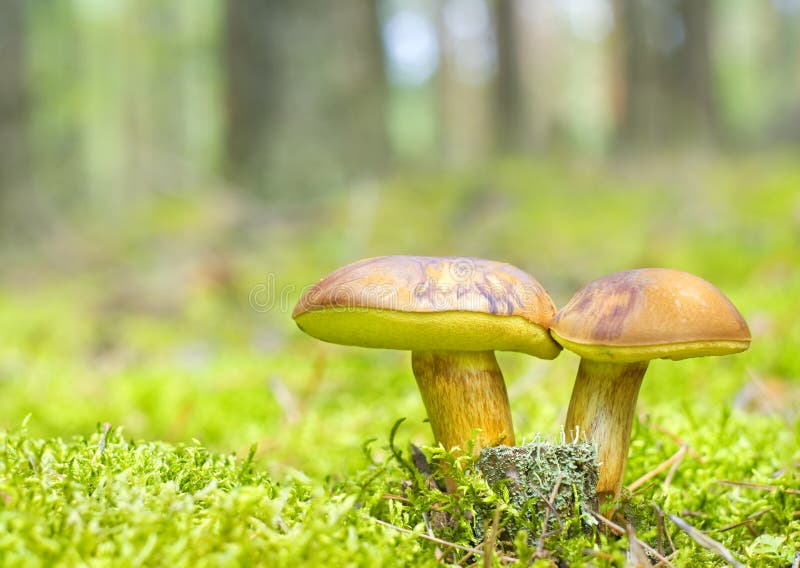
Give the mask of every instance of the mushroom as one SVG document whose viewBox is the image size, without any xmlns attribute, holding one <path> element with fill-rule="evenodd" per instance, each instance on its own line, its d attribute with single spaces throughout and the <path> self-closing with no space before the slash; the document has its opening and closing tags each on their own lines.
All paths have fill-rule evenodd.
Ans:
<svg viewBox="0 0 800 568">
<path fill-rule="evenodd" d="M 561 348 L 547 332 L 555 308 L 548 294 L 533 277 L 511 265 L 477 258 L 455 257 L 386 256 L 362 260 L 343 267 L 325 277 L 303 294 L 293 312 L 293 317 L 301 330 L 321 340 L 340 344 L 411 351 L 413 369 L 436 441 L 449 450 L 457 446 L 463 450 L 479 428 L 473 452 L 490 445 L 514 445 L 514 432 L 505 384 L 493 350 L 518 351 L 546 359 L 556 358 Z"/>
<path fill-rule="evenodd" d="M 550 333 L 563 347 L 580 355 L 581 359 L 566 418 L 565 431 L 585 437 L 598 445 L 598 459 L 602 463 L 597 490 L 603 500 L 619 496 L 628 451 L 635 405 L 642 381 L 650 360 L 660 358 L 677 360 L 699 356 L 731 354 L 747 350 L 751 339 L 748 326 L 738 311 L 723 293 L 702 278 L 679 270 L 660 268 L 646 268 L 619 272 L 597 279 L 578 291 L 553 319 Z"/>
</svg>

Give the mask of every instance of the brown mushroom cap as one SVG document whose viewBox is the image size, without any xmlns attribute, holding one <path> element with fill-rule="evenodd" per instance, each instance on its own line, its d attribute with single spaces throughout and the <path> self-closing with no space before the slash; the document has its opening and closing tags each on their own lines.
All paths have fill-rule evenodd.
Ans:
<svg viewBox="0 0 800 568">
<path fill-rule="evenodd" d="M 702 278 L 679 270 L 660 268 L 646 268 L 619 272 L 595 280 L 577 292 L 565 307 L 558 312 L 552 322 L 551 333 L 560 344 L 585 358 L 599 361 L 624 362 L 642 361 L 657 358 L 680 359 L 709 355 L 721 355 L 739 352 L 748 349 L 751 338 L 749 328 L 739 312 L 723 293 Z"/>
<path fill-rule="evenodd" d="M 547 292 L 532 276 L 511 265 L 477 258 L 458 257 L 385 256 L 362 260 L 336 270 L 304 293 L 293 312 L 293 318 L 303 331 L 322 340 L 342 344 L 417 351 L 438 350 L 478 351 L 497 350 L 518 351 L 549 359 L 557 355 L 560 350 L 547 331 L 556 309 Z"/>
</svg>

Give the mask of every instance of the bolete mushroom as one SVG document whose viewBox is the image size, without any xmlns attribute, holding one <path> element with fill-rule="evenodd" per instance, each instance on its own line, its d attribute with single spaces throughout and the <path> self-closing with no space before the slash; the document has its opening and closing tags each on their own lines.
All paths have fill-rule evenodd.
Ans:
<svg viewBox="0 0 800 568">
<path fill-rule="evenodd" d="M 488 445 L 514 445 L 514 432 L 505 384 L 493 350 L 518 351 L 546 359 L 555 358 L 562 348 L 550 338 L 548 330 L 555 308 L 549 295 L 533 277 L 512 265 L 476 258 L 454 257 L 385 256 L 362 260 L 343 267 L 325 277 L 303 294 L 293 312 L 293 317 L 301 330 L 321 340 L 340 344 L 411 351 L 413 369 L 436 441 L 449 450 L 458 445 L 464 451 L 476 428 L 480 430 L 474 448 L 475 452 Z"/>
<path fill-rule="evenodd" d="M 566 418 L 565 431 L 570 435 L 578 434 L 597 444 L 601 467 L 597 490 L 602 499 L 619 496 L 630 442 L 630 436 L 636 400 L 649 361 L 658 358 L 677 360 L 699 356 L 732 354 L 746 350 L 752 340 L 747 324 L 729 299 L 714 286 L 700 277 L 679 270 L 659 268 L 646 268 L 619 272 L 597 279 L 578 291 L 553 319 L 550 333 L 563 347 L 580 355 L 581 359 Z"/>
</svg>

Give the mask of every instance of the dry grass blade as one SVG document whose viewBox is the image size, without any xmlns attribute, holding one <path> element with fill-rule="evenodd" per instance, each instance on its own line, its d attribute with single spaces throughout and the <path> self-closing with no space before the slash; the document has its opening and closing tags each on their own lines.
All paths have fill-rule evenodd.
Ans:
<svg viewBox="0 0 800 568">
<path fill-rule="evenodd" d="M 479 549 L 444 540 L 434 536 L 434 537 L 424 534 L 417 533 L 413 531 L 369 516 L 365 516 L 365 518 L 385 527 L 426 540 L 448 547 L 472 553 L 478 555 L 483 555 L 484 551 Z M 504 563 L 517 562 L 517 558 L 505 555 L 499 557 Z"/>
<path fill-rule="evenodd" d="M 713 539 L 701 531 L 697 529 L 681 518 L 675 515 L 669 515 L 670 519 L 691 538 L 700 545 L 718 555 L 734 568 L 744 568 L 745 565 L 738 561 L 728 549 L 719 542 Z"/>
<path fill-rule="evenodd" d="M 648 472 L 627 486 L 629 491 L 633 492 L 642 485 L 674 464 L 680 462 L 687 451 L 687 446 L 683 445 L 676 453 L 652 470 Z"/>
<path fill-rule="evenodd" d="M 782 491 L 791 494 L 800 495 L 800 490 L 796 489 L 782 487 L 774 485 L 762 484 L 722 480 L 717 480 L 716 483 L 721 485 L 732 486 L 765 491 Z"/>
<path fill-rule="evenodd" d="M 616 535 L 620 536 L 628 534 L 624 528 L 605 517 L 601 514 L 593 511 L 592 514 L 596 519 L 610 528 Z M 654 557 L 666 566 L 673 568 L 673 566 L 668 559 L 661 554 L 646 543 L 637 538 L 636 538 L 638 545 L 642 547 L 649 555 Z"/>
</svg>

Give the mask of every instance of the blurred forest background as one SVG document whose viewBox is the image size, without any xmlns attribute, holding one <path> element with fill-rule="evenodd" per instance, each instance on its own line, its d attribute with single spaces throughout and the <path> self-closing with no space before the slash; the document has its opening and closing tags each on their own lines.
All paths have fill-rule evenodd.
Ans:
<svg viewBox="0 0 800 568">
<path fill-rule="evenodd" d="M 738 152 L 800 141 L 800 1 L 690 0 L 404 0 L 343 0 L 327 7 L 311 1 L 231 0 L 84 0 L 45 2 L 5 1 L 0 4 L 0 190 L 3 234 L 16 242 L 47 235 L 56 220 L 77 213 L 117 217 L 152 195 L 215 186 L 277 204 L 305 204 L 319 196 L 345 192 L 399 170 L 471 165 L 499 155 L 585 155 L 616 158 L 623 153 L 724 150 Z"/>
<path fill-rule="evenodd" d="M 690 389 L 683 368 L 707 375 L 703 361 L 679 368 L 668 384 L 676 397 L 709 395 L 730 405 L 748 378 L 743 367 L 784 384 L 800 375 L 800 362 L 782 345 L 800 341 L 796 304 L 800 288 L 800 0 L 338 0 L 334 2 L 256 0 L 1 0 L 0 13 L 0 408 L 3 427 L 18 425 L 29 412 L 36 434 L 87 432 L 101 419 L 124 425 L 133 435 L 172 440 L 198 436 L 212 447 L 231 449 L 290 429 L 295 435 L 260 444 L 296 465 L 322 472 L 335 468 L 315 453 L 333 415 L 340 430 L 327 444 L 332 460 L 355 455 L 368 432 L 386 432 L 397 417 L 412 416 L 418 443 L 430 436 L 404 353 L 370 352 L 324 345 L 300 334 L 289 314 L 302 286 L 357 258 L 387 254 L 470 255 L 512 262 L 539 278 L 560 306 L 583 283 L 616 270 L 656 264 L 693 271 L 721 286 L 751 322 L 757 341 L 731 374 Z M 520 396 L 513 407 L 520 432 L 557 431 L 576 363 L 566 355 L 545 368 L 527 358 L 503 355 L 514 396 L 546 387 L 553 399 Z M 670 397 L 645 385 L 642 400 L 656 404 Z M 389 395 L 390 411 L 374 411 Z"/>
</svg>

